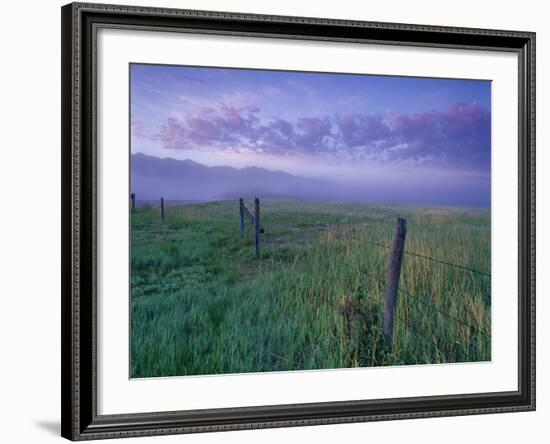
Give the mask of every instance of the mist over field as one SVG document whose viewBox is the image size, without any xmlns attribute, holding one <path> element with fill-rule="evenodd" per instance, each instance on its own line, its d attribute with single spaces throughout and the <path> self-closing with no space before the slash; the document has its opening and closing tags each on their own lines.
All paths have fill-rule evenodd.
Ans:
<svg viewBox="0 0 550 444">
<path fill-rule="evenodd" d="M 390 184 L 372 181 L 367 177 L 355 184 L 338 182 L 334 179 L 303 177 L 280 171 L 272 171 L 264 168 L 250 167 L 237 168 L 225 166 L 209 167 L 190 160 L 163 159 L 138 153 L 131 156 L 131 170 L 132 192 L 136 193 L 137 199 L 154 201 L 162 197 L 168 200 L 187 201 L 201 201 L 235 199 L 242 197 L 258 196 L 275 199 L 291 199 L 321 201 L 376 202 L 429 205 L 441 205 L 475 207 L 490 207 L 490 181 L 483 178 L 466 183 L 458 182 L 433 183 L 429 177 L 412 187 L 400 181 Z"/>
</svg>

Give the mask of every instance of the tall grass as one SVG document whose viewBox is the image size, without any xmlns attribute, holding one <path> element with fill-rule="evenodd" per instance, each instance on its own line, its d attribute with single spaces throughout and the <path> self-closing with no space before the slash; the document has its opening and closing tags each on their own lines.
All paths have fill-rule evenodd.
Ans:
<svg viewBox="0 0 550 444">
<path fill-rule="evenodd" d="M 490 332 L 490 278 L 405 254 L 400 287 L 406 291 L 399 294 L 392 352 L 386 352 L 381 327 L 383 308 L 383 278 L 388 249 L 365 241 L 389 245 L 396 215 L 408 220 L 406 250 L 490 272 L 490 214 L 484 210 L 427 207 L 422 208 L 352 204 L 263 200 L 261 217 L 264 230 L 261 258 L 255 260 L 252 241 L 252 229 L 248 222 L 244 238 L 240 236 L 238 202 L 228 201 L 166 207 L 166 224 L 160 224 L 159 208 L 139 207 L 132 216 L 131 331 L 131 377 L 210 374 L 411 364 L 445 363 L 490 360 Z"/>
</svg>

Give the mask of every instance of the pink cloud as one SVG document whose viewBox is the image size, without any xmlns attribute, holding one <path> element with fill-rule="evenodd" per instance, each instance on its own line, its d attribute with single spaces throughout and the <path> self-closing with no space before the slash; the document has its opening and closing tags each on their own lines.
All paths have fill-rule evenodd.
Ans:
<svg viewBox="0 0 550 444">
<path fill-rule="evenodd" d="M 372 114 L 344 113 L 333 116 L 316 117 L 304 116 L 292 121 L 279 118 L 262 120 L 260 107 L 250 105 L 239 107 L 224 105 L 208 108 L 207 112 L 199 114 L 183 114 L 176 118 L 168 118 L 153 138 L 162 142 L 165 148 L 186 149 L 206 147 L 210 149 L 223 150 L 245 149 L 254 152 L 276 155 L 317 154 L 353 159 L 363 159 L 382 160 L 386 162 L 406 162 L 461 165 L 467 165 L 483 168 L 490 164 L 491 128 L 490 111 L 476 103 L 460 104 L 456 103 L 446 110 L 417 113 L 399 113 L 391 112 Z M 136 134 L 142 132 L 142 126 L 136 123 Z"/>
</svg>

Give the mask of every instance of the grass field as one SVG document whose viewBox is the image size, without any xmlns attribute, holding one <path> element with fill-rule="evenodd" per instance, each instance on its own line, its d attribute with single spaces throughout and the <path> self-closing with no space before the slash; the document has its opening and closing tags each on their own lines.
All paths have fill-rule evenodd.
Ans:
<svg viewBox="0 0 550 444">
<path fill-rule="evenodd" d="M 160 223 L 159 209 L 148 206 L 138 207 L 131 219 L 131 377 L 143 377 L 275 371 L 411 364 L 443 363 L 490 360 L 490 324 L 490 277 L 430 261 L 408 254 L 404 258 L 400 286 L 410 294 L 399 292 L 392 352 L 386 352 L 382 333 L 383 279 L 389 249 L 364 242 L 366 240 L 389 245 L 397 215 L 407 219 L 406 250 L 490 273 L 490 214 L 488 210 L 429 207 L 404 207 L 355 204 L 262 200 L 261 221 L 264 228 L 260 260 L 254 257 L 252 225 L 247 222 L 245 237 L 240 237 L 238 201 L 166 206 L 166 223 Z M 252 200 L 244 202 L 252 210 Z"/>
</svg>

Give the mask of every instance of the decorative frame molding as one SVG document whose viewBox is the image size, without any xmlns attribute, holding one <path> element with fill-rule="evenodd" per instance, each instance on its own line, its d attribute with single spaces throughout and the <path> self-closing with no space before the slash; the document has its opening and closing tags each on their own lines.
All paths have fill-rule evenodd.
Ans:
<svg viewBox="0 0 550 444">
<path fill-rule="evenodd" d="M 62 194 L 62 436 L 72 440 L 80 440 L 265 428 L 524 411 L 535 410 L 535 33 L 525 32 L 296 17 L 78 3 L 73 3 L 62 7 Z M 382 400 L 329 402 L 322 403 L 98 416 L 97 411 L 96 368 L 96 145 L 95 135 L 96 119 L 95 50 L 96 32 L 99 27 L 160 31 L 205 33 L 276 38 L 285 38 L 515 52 L 518 58 L 519 72 L 519 234 L 519 323 L 518 340 L 519 378 L 517 391 L 465 395 L 435 396 Z"/>
</svg>

